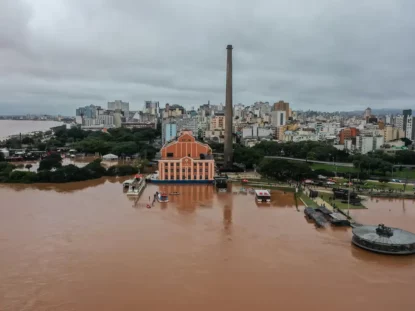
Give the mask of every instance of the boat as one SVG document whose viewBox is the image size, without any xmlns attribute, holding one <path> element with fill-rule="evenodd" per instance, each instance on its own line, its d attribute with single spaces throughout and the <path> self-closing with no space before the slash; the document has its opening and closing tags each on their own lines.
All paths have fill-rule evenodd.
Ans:
<svg viewBox="0 0 415 311">
<path fill-rule="evenodd" d="M 146 182 L 144 177 L 142 176 L 144 175 L 136 175 L 132 182 L 130 183 L 128 187 L 127 196 L 139 196 L 142 192 L 146 186 Z"/>
<path fill-rule="evenodd" d="M 136 180 L 134 179 L 129 179 L 123 182 L 123 188 L 129 188 L 131 184 Z"/>
<path fill-rule="evenodd" d="M 249 191 L 250 194 L 255 194 L 255 189 L 254 188 L 250 188 Z"/>
<path fill-rule="evenodd" d="M 157 171 L 156 170 L 153 174 L 149 175 L 146 179 L 147 182 L 156 183 L 158 180 L 159 182 L 159 172 Z"/>
<path fill-rule="evenodd" d="M 243 187 L 239 189 L 239 192 L 243 194 L 247 194 L 247 189 Z"/>
<path fill-rule="evenodd" d="M 158 192 L 157 197 L 158 202 L 163 203 L 167 203 L 169 201 L 168 196 L 166 193 L 159 193 Z"/>
<path fill-rule="evenodd" d="M 269 191 L 267 190 L 255 190 L 255 198 L 256 202 L 261 203 L 270 203 L 271 201 L 271 196 Z"/>
</svg>

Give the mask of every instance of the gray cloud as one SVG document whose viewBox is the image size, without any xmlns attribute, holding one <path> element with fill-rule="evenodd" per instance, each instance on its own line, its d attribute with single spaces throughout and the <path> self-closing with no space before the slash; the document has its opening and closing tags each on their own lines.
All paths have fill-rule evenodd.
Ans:
<svg viewBox="0 0 415 311">
<path fill-rule="evenodd" d="M 92 104 L 105 105 L 106 101 L 117 99 L 129 100 L 133 110 L 142 108 L 144 100 L 152 99 L 191 107 L 208 102 L 217 103 L 224 102 L 226 44 L 234 44 L 234 101 L 249 104 L 259 100 L 272 102 L 282 99 L 289 101 L 296 109 L 346 110 L 371 108 L 400 107 L 415 108 L 415 70 L 412 59 L 415 54 L 415 44 L 412 39 L 415 29 L 415 22 L 412 17 L 415 5 L 412 0 L 370 0 L 353 3 L 339 0 L 298 1 L 222 1 L 218 0 L 204 1 L 164 0 L 155 1 L 115 0 L 2 0 L 0 4 L 0 106 L 2 113 L 29 112 L 46 112 L 72 114 L 77 106 Z"/>
</svg>

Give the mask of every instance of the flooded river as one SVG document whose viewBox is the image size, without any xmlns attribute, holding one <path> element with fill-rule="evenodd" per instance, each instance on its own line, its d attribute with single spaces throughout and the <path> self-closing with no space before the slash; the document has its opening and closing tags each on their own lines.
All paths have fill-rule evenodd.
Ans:
<svg viewBox="0 0 415 311">
<path fill-rule="evenodd" d="M 48 130 L 52 127 L 58 126 L 63 124 L 62 122 L 52 121 L 42 121 L 20 120 L 0 120 L 0 140 L 5 138 L 10 135 L 15 135 L 27 133 L 35 131 L 44 131 Z"/>
<path fill-rule="evenodd" d="M 296 209 L 291 195 L 273 191 L 272 206 L 257 206 L 252 195 L 216 193 L 211 186 L 148 186 L 138 201 L 127 197 L 122 191 L 120 180 L 113 178 L 61 185 L 0 185 L 0 310 L 43 310 L 101 310 L 185 310 L 306 310 L 330 309 L 340 310 L 414 310 L 414 299 L 415 257 L 388 257 L 370 253 L 351 246 L 351 229 L 317 229 L 305 220 L 302 207 Z M 415 203 L 407 200 L 403 208 L 402 201 L 368 201 L 369 210 L 351 211 L 354 217 L 369 224 L 383 222 L 415 231 Z M 178 191 L 181 195 L 169 197 L 170 203 L 157 203 L 149 210 L 146 205 L 155 192 L 160 190 L 169 192 Z"/>
</svg>

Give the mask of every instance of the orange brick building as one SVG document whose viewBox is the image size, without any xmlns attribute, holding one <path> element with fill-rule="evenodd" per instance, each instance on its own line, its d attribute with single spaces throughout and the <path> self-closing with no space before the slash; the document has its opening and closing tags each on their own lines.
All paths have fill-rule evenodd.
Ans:
<svg viewBox="0 0 415 311">
<path fill-rule="evenodd" d="M 339 134 L 339 138 L 340 144 L 344 144 L 344 140 L 347 139 L 355 138 L 359 133 L 359 131 L 357 128 L 351 127 L 353 128 L 345 128 L 341 130 Z"/>
<path fill-rule="evenodd" d="M 167 182 L 179 182 L 200 183 L 213 182 L 215 173 L 215 164 L 210 146 L 197 141 L 196 140 L 191 131 L 183 131 L 180 136 L 176 140 L 165 145 L 161 150 L 161 158 L 158 163 L 159 173 L 159 180 Z"/>
</svg>

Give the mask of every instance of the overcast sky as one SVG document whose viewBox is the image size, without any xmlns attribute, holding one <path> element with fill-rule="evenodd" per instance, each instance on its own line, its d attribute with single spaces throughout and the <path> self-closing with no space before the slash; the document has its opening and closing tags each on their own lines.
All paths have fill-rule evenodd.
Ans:
<svg viewBox="0 0 415 311">
<path fill-rule="evenodd" d="M 158 100 L 163 106 L 167 102 L 191 108 L 210 101 L 215 104 L 225 101 L 226 44 L 234 45 L 234 103 L 249 105 L 256 101 L 274 102 L 281 99 L 290 102 L 293 109 L 312 109 L 329 111 L 371 108 L 415 108 L 415 0 L 293 0 L 289 1 L 267 0 L 192 0 L 0 0 L 0 114 L 21 113 L 50 113 L 75 114 L 75 107 L 93 104 L 105 106 L 107 101 L 118 99 L 130 102 L 131 110 L 142 109 L 145 100 Z"/>
</svg>

